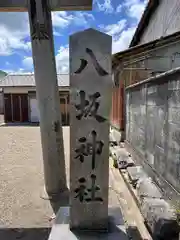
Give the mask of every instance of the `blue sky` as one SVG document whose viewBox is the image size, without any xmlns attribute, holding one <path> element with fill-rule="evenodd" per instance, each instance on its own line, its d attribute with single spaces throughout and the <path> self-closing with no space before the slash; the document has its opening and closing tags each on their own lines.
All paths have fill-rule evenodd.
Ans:
<svg viewBox="0 0 180 240">
<path fill-rule="evenodd" d="M 80 11 L 76 12 L 66 12 L 64 11 L 52 13 L 54 37 L 55 46 L 56 64 L 58 73 L 68 73 L 69 68 L 68 64 L 69 60 L 69 35 L 79 31 L 81 31 L 91 27 L 111 35 L 113 39 L 113 44 L 112 49 L 113 53 L 118 52 L 127 48 L 130 42 L 147 3 L 147 0 L 93 0 L 93 10 L 84 12 Z M 29 29 L 28 17 L 27 13 L 4 13 L 0 12 L 0 69 L 1 69 L 9 73 L 29 73 L 34 71 L 33 66 Z"/>
</svg>

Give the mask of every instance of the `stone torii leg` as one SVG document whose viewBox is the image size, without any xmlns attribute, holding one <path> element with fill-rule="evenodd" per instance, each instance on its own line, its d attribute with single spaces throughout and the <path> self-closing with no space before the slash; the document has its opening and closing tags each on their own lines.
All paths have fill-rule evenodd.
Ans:
<svg viewBox="0 0 180 240">
<path fill-rule="evenodd" d="M 63 136 L 61 123 L 60 102 L 57 79 L 56 67 L 55 63 L 52 24 L 50 8 L 48 10 L 47 1 L 45 0 L 40 0 L 36 1 L 34 0 L 28 2 L 28 9 L 30 25 L 30 29 L 35 76 L 36 82 L 36 90 L 40 113 L 40 123 L 42 147 L 44 163 L 44 177 L 46 189 L 49 196 L 57 195 L 67 189 L 66 181 Z"/>
<path fill-rule="evenodd" d="M 31 37 L 36 86 L 36 92 L 39 105 L 40 115 L 40 121 L 41 139 L 43 155 L 45 187 L 49 197 L 59 194 L 67 189 L 66 181 L 64 153 L 63 138 L 61 122 L 60 103 L 58 87 L 53 40 L 53 36 L 51 15 L 51 11 L 66 10 L 91 10 L 92 6 L 92 0 L 4 0 L 0 0 L 0 12 L 11 12 L 20 11 L 18 12 L 28 11 L 29 15 Z"/>
</svg>

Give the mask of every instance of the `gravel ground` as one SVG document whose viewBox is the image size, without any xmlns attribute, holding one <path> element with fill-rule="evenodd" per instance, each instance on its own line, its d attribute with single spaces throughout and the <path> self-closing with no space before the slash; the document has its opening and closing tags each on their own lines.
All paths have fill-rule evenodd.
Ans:
<svg viewBox="0 0 180 240">
<path fill-rule="evenodd" d="M 34 228 L 42 228 L 41 231 L 45 235 L 50 225 L 49 219 L 53 212 L 50 202 L 46 200 L 41 199 L 40 196 L 44 185 L 42 153 L 39 127 L 35 126 L 10 126 L 8 127 L 0 127 L 0 230 L 0 239 L 6 239 L 1 237 L 2 231 L 5 235 L 7 228 L 28 228 L 29 234 L 34 234 Z M 69 157 L 69 128 L 64 126 L 63 131 L 64 135 L 66 159 L 68 163 Z M 17 234 L 22 234 L 21 232 Z"/>
<path fill-rule="evenodd" d="M 51 223 L 49 220 L 53 213 L 53 209 L 49 201 L 40 198 L 44 184 L 43 173 L 43 166 L 41 145 L 40 134 L 40 130 L 38 126 L 4 126 L 0 128 L 0 240 L 12 240 L 16 239 L 27 240 L 44 240 L 48 239 Z M 109 206 L 120 207 L 119 194 L 117 190 L 112 188 L 111 185 L 118 186 L 121 188 L 122 183 L 117 179 L 119 178 L 114 179 L 112 169 L 110 172 Z M 69 128 L 64 126 L 63 130 L 65 147 L 66 166 L 67 174 L 69 171 Z M 128 191 L 125 188 L 124 191 Z"/>
</svg>

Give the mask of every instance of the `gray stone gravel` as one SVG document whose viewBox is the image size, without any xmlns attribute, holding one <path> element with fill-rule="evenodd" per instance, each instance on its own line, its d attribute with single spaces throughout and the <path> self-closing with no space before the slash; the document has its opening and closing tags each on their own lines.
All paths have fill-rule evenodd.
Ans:
<svg viewBox="0 0 180 240">
<path fill-rule="evenodd" d="M 27 240 L 44 240 L 48 239 L 51 225 L 52 225 L 49 220 L 53 213 L 53 210 L 49 201 L 40 198 L 41 193 L 44 186 L 42 154 L 41 147 L 40 132 L 40 128 L 36 126 L 11 126 L 7 127 L 0 127 L 0 240 L 12 240 L 16 239 Z M 69 171 L 69 128 L 64 126 L 63 130 L 65 146 L 66 166 L 67 174 Z M 115 190 L 110 188 L 109 191 L 109 206 L 120 206 L 118 194 Z M 117 179 L 112 178 L 112 171 L 110 171 L 110 187 L 112 181 L 121 189 L 121 183 L 119 183 Z M 125 192 L 129 190 L 124 189 Z M 68 183 L 69 181 L 69 175 L 68 177 Z"/>
<path fill-rule="evenodd" d="M 36 126 L 11 126 L 7 127 L 0 127 L 0 228 L 25 228 L 50 227 L 49 217 L 54 213 L 49 202 L 40 198 L 40 195 L 44 185 L 43 172 L 43 166 L 40 135 L 40 128 Z M 69 158 L 69 127 L 64 127 L 65 152 L 68 166 Z"/>
</svg>

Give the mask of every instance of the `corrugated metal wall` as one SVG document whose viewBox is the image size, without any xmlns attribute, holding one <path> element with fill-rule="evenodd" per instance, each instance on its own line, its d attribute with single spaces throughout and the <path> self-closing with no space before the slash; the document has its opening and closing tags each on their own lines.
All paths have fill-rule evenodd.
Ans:
<svg viewBox="0 0 180 240">
<path fill-rule="evenodd" d="M 157 175 L 170 183 L 176 190 L 180 192 L 180 71 L 169 75 L 155 79 L 146 83 L 131 88 L 127 88 L 126 93 L 126 139 L 130 144 L 145 160 Z"/>
<path fill-rule="evenodd" d="M 159 5 L 155 12 L 154 12 L 152 17 L 150 20 L 149 24 L 141 38 L 140 42 L 137 44 L 141 44 L 149 42 L 159 38 L 162 37 L 169 35 L 178 31 L 180 31 L 180 1 L 178 0 L 161 0 Z"/>
</svg>

